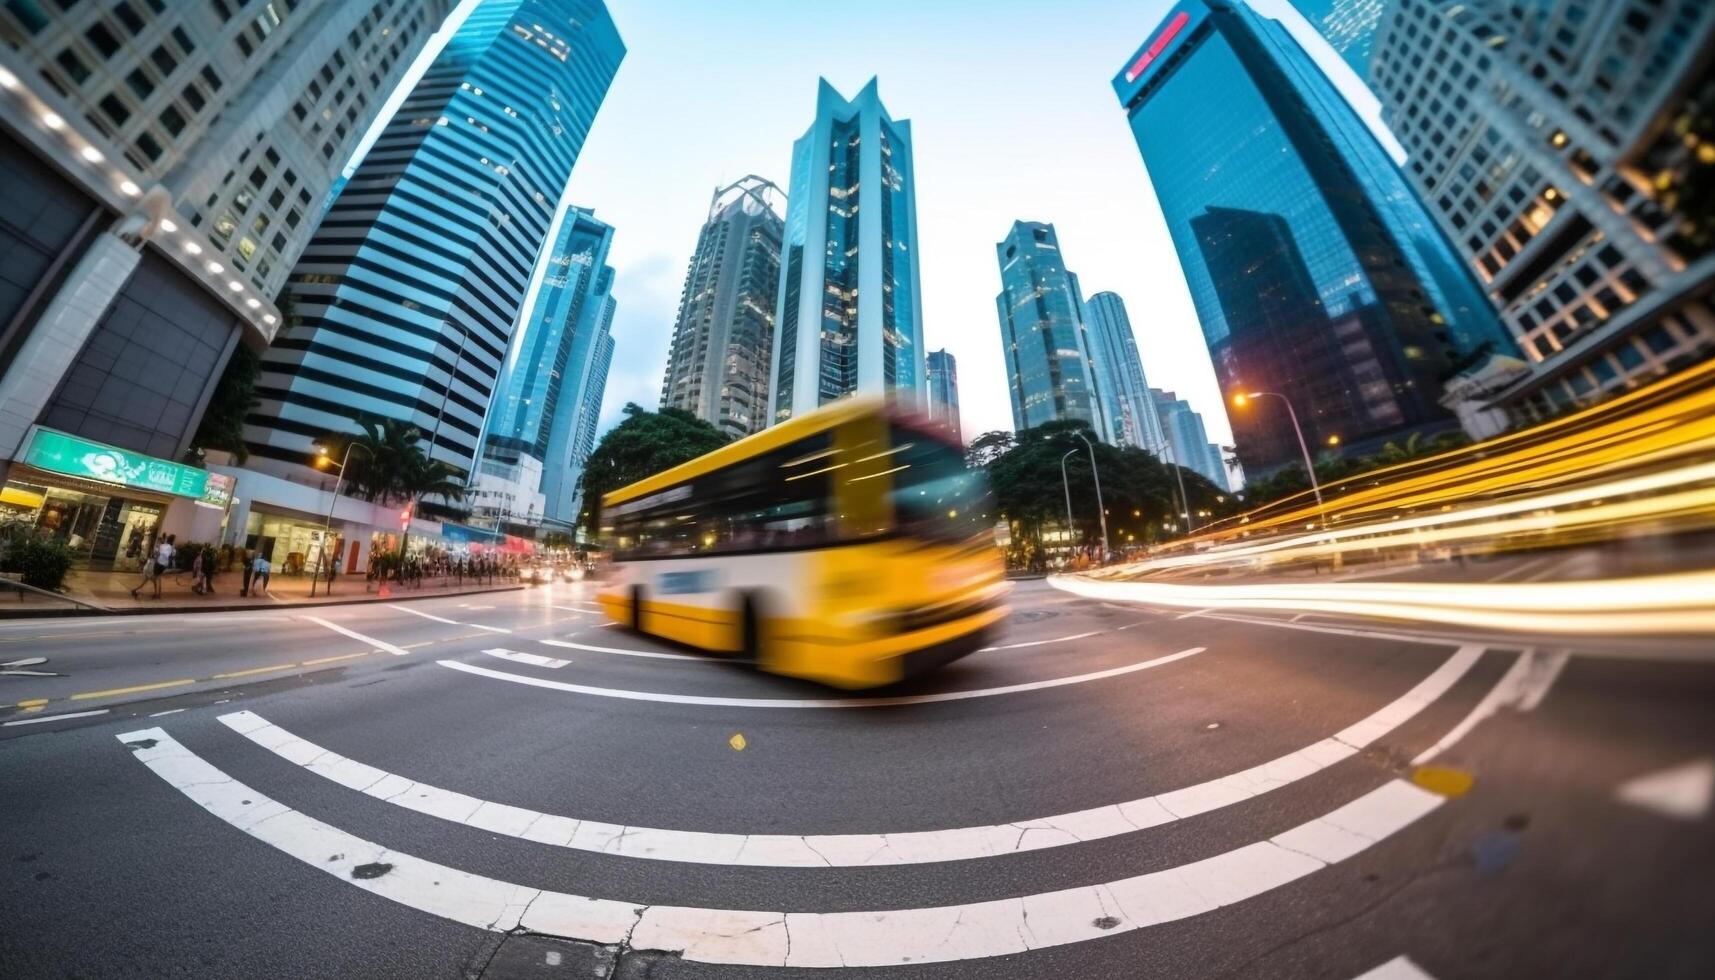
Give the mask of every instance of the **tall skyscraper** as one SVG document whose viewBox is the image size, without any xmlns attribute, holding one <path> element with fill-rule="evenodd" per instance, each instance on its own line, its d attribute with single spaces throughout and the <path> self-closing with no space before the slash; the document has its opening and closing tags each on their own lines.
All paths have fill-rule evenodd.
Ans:
<svg viewBox="0 0 1715 980">
<path fill-rule="evenodd" d="M 815 121 L 793 147 L 772 369 L 775 423 L 850 393 L 898 393 L 920 402 L 925 384 L 911 131 L 909 121 L 892 119 L 881 102 L 874 78 L 849 102 L 824 80 L 819 81 Z"/>
<path fill-rule="evenodd" d="M 660 405 L 687 410 L 736 438 L 758 431 L 769 423 L 768 401 L 775 316 L 780 282 L 780 254 L 784 222 L 775 211 L 772 195 L 781 193 L 775 184 L 753 175 L 716 190 L 687 273 L 664 376 Z"/>
<path fill-rule="evenodd" d="M 927 356 L 928 386 L 928 409 L 931 420 L 946 426 L 956 440 L 963 442 L 960 417 L 957 366 L 956 358 L 946 349 L 930 352 Z"/>
<path fill-rule="evenodd" d="M 1389 6 L 1391 0 L 1292 0 L 1292 4 L 1327 40 L 1332 48 L 1362 77 L 1366 76 L 1379 22 Z"/>
<path fill-rule="evenodd" d="M 1134 333 L 1122 298 L 1113 292 L 1094 293 L 1084 305 L 1083 311 L 1093 349 L 1099 388 L 1104 396 L 1106 415 L 1116 443 L 1134 446 L 1157 454 L 1165 437 L 1141 361 Z"/>
<path fill-rule="evenodd" d="M 576 522 L 575 496 L 584 457 L 577 454 L 577 439 L 589 411 L 598 411 L 607 373 L 602 352 L 616 304 L 611 294 L 613 272 L 606 264 L 614 230 L 585 209 L 571 208 L 562 219 L 532 311 L 514 339 L 489 416 L 476 487 L 475 509 L 492 519 L 524 524 L 546 523 L 570 526 Z M 588 394 L 595 391 L 592 410 Z"/>
<path fill-rule="evenodd" d="M 1202 417 L 1173 392 L 1150 388 L 1151 399 L 1155 403 L 1165 434 L 1166 451 L 1163 455 L 1164 461 L 1200 474 L 1222 491 L 1231 490 L 1221 449 L 1209 441 Z"/>
<path fill-rule="evenodd" d="M 402 420 L 420 429 L 430 456 L 470 472 L 533 269 L 548 242 L 553 215 L 592 122 L 626 50 L 600 0 L 487 0 L 476 7 L 422 77 L 343 189 L 293 273 L 292 288 L 302 325 L 268 352 L 246 436 L 255 466 L 285 475 L 301 467 L 314 440 L 326 433 L 349 431 L 362 416 Z"/>
<path fill-rule="evenodd" d="M 1715 226 L 1708 201 L 1715 179 L 1715 5 L 1702 0 L 1586 2 L 1550 0 L 1521 6 L 1481 0 L 1460 4 L 1399 0 L 1382 23 L 1369 83 L 1383 104 L 1384 118 L 1410 154 L 1407 175 L 1485 286 L 1533 370 L 1493 396 L 1518 421 L 1544 418 L 1649 380 L 1715 354 Z"/>
<path fill-rule="evenodd" d="M 1438 403 L 1443 377 L 1483 350 L 1509 350 L 1511 345 L 1483 298 L 1373 135 L 1283 27 L 1232 0 L 1184 0 L 1113 80 L 1166 217 L 1220 382 L 1229 396 L 1248 390 L 1275 391 L 1290 397 L 1309 438 L 1321 443 L 1335 436 L 1359 453 L 1408 431 L 1436 432 L 1454 426 L 1453 416 Z M 1298 458 L 1297 443 L 1285 413 L 1260 404 L 1231 414 L 1239 455 L 1248 473 L 1265 474 Z"/>
<path fill-rule="evenodd" d="M 569 510 L 575 519 L 582 515 L 584 498 L 581 481 L 596 441 L 596 435 L 615 346 L 610 330 L 615 304 L 610 300 L 604 307 L 601 323 L 601 331 L 597 337 L 598 346 L 591 364 L 590 381 L 585 384 L 572 445 L 571 466 L 566 470 L 565 485 L 569 490 L 571 503 Z"/>
<path fill-rule="evenodd" d="M 382 102 L 448 10 L 443 0 L 404 4 L 378 0 L 188 3 L 0 3 L 0 317 L 0 469 L 34 487 L 13 497 L 40 501 L 43 522 L 75 496 L 89 526 L 58 523 L 55 534 L 83 541 L 93 566 L 105 567 L 124 537 L 153 534 L 166 509 L 186 496 L 136 487 L 101 490 L 29 463 L 62 437 L 167 473 L 190 448 L 222 370 L 240 343 L 259 351 L 273 339 L 282 319 L 273 298 L 312 231 L 319 203 Z"/>
<path fill-rule="evenodd" d="M 1084 420 L 1103 441 L 1113 442 L 1093 361 L 1092 347 L 1083 319 L 1083 300 L 1076 276 L 1067 270 L 1054 227 L 1048 223 L 1016 221 L 1005 239 L 996 245 L 1003 287 L 995 299 L 1007 365 L 1015 431 L 1022 431 L 1055 419 Z"/>
</svg>

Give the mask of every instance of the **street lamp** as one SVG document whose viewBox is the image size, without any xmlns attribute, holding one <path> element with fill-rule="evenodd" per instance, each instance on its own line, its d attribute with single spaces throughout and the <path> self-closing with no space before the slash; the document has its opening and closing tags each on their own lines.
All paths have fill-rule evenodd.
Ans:
<svg viewBox="0 0 1715 980">
<path fill-rule="evenodd" d="M 1106 563 L 1110 553 L 1105 508 L 1103 504 L 1098 471 L 1092 443 L 1082 432 L 1074 431 L 1074 435 L 1084 443 L 1088 451 L 1092 467 L 1092 473 L 1095 489 L 1102 536 L 1102 564 Z"/>
<path fill-rule="evenodd" d="M 1076 453 L 1076 447 L 1063 454 L 1060 463 L 1062 471 L 1067 519 L 1067 534 L 1069 539 L 1073 531 L 1073 521 L 1069 490 L 1069 481 L 1067 476 L 1066 461 L 1070 456 Z"/>
<path fill-rule="evenodd" d="M 1168 469 L 1169 465 L 1163 458 L 1169 456 L 1173 457 L 1172 465 L 1170 471 L 1176 480 L 1178 488 L 1178 500 L 1180 515 L 1185 522 L 1187 534 L 1190 530 L 1190 514 L 1183 482 L 1183 469 L 1178 463 L 1170 441 L 1164 440 L 1157 448 L 1157 457 L 1164 469 Z"/>
<path fill-rule="evenodd" d="M 345 469 L 349 461 L 352 449 L 360 447 L 355 441 L 348 441 L 341 462 L 336 469 L 336 480 L 324 524 L 324 531 L 321 548 L 323 560 L 328 560 L 328 553 L 331 534 L 331 520 L 337 501 Z M 317 465 L 332 465 L 327 448 L 319 443 L 313 446 L 318 456 Z M 333 566 L 330 562 L 327 594 L 331 595 L 334 577 Z M 320 575 L 312 574 L 312 583 L 311 598 L 315 597 L 317 579 Z"/>
<path fill-rule="evenodd" d="M 1234 394 L 1233 401 L 1236 407 L 1244 407 L 1249 400 L 1264 397 L 1278 398 L 1285 404 L 1299 444 L 1324 528 L 1327 523 L 1324 502 L 1315 473 L 1312 458 L 1308 451 L 1307 444 L 1291 401 L 1284 395 L 1272 392 L 1253 391 Z"/>
</svg>

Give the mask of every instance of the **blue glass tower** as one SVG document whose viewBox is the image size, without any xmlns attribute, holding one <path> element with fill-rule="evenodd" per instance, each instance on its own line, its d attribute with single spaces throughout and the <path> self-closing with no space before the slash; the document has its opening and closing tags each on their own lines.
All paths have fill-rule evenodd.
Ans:
<svg viewBox="0 0 1715 980">
<path fill-rule="evenodd" d="M 357 417 L 393 418 L 418 427 L 430 455 L 469 472 L 478 458 L 478 445 L 534 268 L 548 238 L 555 210 L 596 113 L 626 51 L 600 0 L 487 0 L 475 9 L 421 78 L 342 191 L 294 270 L 290 285 L 301 321 L 265 355 L 257 408 L 245 430 L 254 465 L 292 475 L 308 458 L 312 442 L 328 432 L 350 431 Z"/>
<path fill-rule="evenodd" d="M 1066 269 L 1054 227 L 1048 223 L 1016 221 L 1005 239 L 995 246 L 1003 284 L 996 303 L 1007 366 L 1015 431 L 1023 431 L 1056 419 L 1084 420 L 1103 441 L 1113 441 L 1082 314 L 1083 302 L 1076 276 Z"/>
<path fill-rule="evenodd" d="M 1105 411 L 1116 443 L 1134 446 L 1159 454 L 1165 437 L 1142 363 L 1133 329 L 1122 298 L 1114 292 L 1100 292 L 1091 296 L 1084 306 L 1084 316 L 1094 351 L 1100 389 L 1104 397 Z"/>
<path fill-rule="evenodd" d="M 816 120 L 793 147 L 773 356 L 773 421 L 778 422 L 850 393 L 904 392 L 913 401 L 921 400 L 925 382 L 911 131 L 909 121 L 892 119 L 879 99 L 877 80 L 872 79 L 851 101 L 844 98 L 824 80 L 819 81 Z"/>
<path fill-rule="evenodd" d="M 1309 23 L 1323 35 L 1335 52 L 1353 68 L 1360 78 L 1366 78 L 1378 25 L 1389 4 L 1389 0 L 1291 0 L 1293 5 Z"/>
<path fill-rule="evenodd" d="M 1455 421 L 1437 402 L 1444 376 L 1480 350 L 1511 348 L 1491 309 L 1372 134 L 1283 27 L 1233 0 L 1184 0 L 1113 80 L 1168 223 L 1219 379 L 1229 395 L 1246 390 L 1272 390 L 1290 397 L 1309 438 L 1320 444 L 1333 437 L 1359 453 L 1405 431 L 1450 429 Z M 1248 473 L 1262 475 L 1296 460 L 1299 449 L 1285 413 L 1255 406 L 1232 417 L 1238 453 Z"/>
</svg>

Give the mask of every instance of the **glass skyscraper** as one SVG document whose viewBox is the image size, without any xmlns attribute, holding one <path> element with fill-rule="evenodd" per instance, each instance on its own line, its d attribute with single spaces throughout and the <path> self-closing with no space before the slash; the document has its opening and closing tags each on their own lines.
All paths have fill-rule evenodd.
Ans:
<svg viewBox="0 0 1715 980">
<path fill-rule="evenodd" d="M 763 429 L 769 422 L 768 398 L 783 224 L 772 203 L 780 188 L 761 177 L 749 176 L 715 191 L 688 270 L 669 350 L 660 405 L 687 410 L 732 436 L 740 437 Z"/>
<path fill-rule="evenodd" d="M 1130 445 L 1158 454 L 1165 437 L 1141 360 L 1134 333 L 1122 298 L 1112 291 L 1093 294 L 1084 305 L 1083 312 L 1094 351 L 1099 387 L 1103 395 L 1106 414 L 1116 443 Z"/>
<path fill-rule="evenodd" d="M 540 492 L 545 499 L 537 516 L 554 523 L 571 524 L 576 517 L 573 498 L 583 462 L 575 454 L 576 435 L 587 409 L 586 393 L 593 388 L 596 412 L 607 380 L 601 352 L 616 305 L 611 293 L 613 272 L 606 264 L 614 230 L 585 209 L 571 208 L 564 217 L 530 315 L 514 339 L 500 386 L 494 399 L 484 443 L 480 474 L 505 482 L 527 482 L 520 475 L 536 468 L 523 462 L 527 457 L 541 466 L 540 486 L 522 486 L 523 494 Z"/>
<path fill-rule="evenodd" d="M 533 271 L 549 237 L 553 216 L 585 138 L 626 49 L 600 0 L 487 0 L 476 7 L 422 77 L 332 206 L 289 280 L 301 322 L 268 351 L 246 435 L 254 466 L 289 474 L 309 459 L 311 443 L 328 433 L 350 431 L 358 417 L 394 418 L 418 427 L 431 456 L 470 472 Z"/>
<path fill-rule="evenodd" d="M 1005 239 L 995 246 L 1003 284 L 996 303 L 1008 374 L 1015 431 L 1021 431 L 1058 419 L 1078 419 L 1087 423 L 1102 441 L 1113 442 L 1083 318 L 1083 302 L 1076 276 L 1066 269 L 1054 227 L 1048 223 L 1016 221 Z"/>
<path fill-rule="evenodd" d="M 1179 4 L 1113 80 L 1167 220 L 1221 385 L 1229 396 L 1247 390 L 1275 391 L 1290 397 L 1309 439 L 1320 445 L 1335 437 L 1357 453 L 1407 431 L 1451 429 L 1455 419 L 1437 403 L 1444 377 L 1482 351 L 1511 349 L 1489 306 L 1372 134 L 1283 27 L 1233 0 L 1188 0 Z M 1248 473 L 1265 474 L 1299 458 L 1287 413 L 1259 404 L 1232 415 L 1238 453 Z"/>
<path fill-rule="evenodd" d="M 931 419 L 945 426 L 957 440 L 962 442 L 956 358 L 946 349 L 930 352 L 927 356 L 928 384 L 928 408 Z"/>
<path fill-rule="evenodd" d="M 1165 462 L 1180 466 L 1202 475 L 1223 492 L 1231 489 L 1223 454 L 1219 446 L 1208 441 L 1205 425 L 1201 415 L 1192 409 L 1189 403 L 1171 391 L 1150 388 L 1149 395 L 1157 410 L 1165 436 L 1165 450 L 1161 455 Z"/>
<path fill-rule="evenodd" d="M 1293 5 L 1309 23 L 1323 35 L 1337 54 L 1350 65 L 1361 79 L 1366 76 L 1379 22 L 1388 8 L 1389 0 L 1291 0 Z"/>
<path fill-rule="evenodd" d="M 783 246 L 773 362 L 774 421 L 781 421 L 848 394 L 898 392 L 917 402 L 923 394 L 924 372 L 911 128 L 908 121 L 892 119 L 880 100 L 874 78 L 851 101 L 846 99 L 824 80 L 819 81 L 815 122 L 794 144 Z"/>
</svg>

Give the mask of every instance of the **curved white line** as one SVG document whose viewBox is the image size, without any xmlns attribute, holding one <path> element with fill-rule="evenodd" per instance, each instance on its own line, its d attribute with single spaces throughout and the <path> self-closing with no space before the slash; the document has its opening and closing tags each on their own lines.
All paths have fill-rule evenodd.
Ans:
<svg viewBox="0 0 1715 980">
<path fill-rule="evenodd" d="M 1004 824 L 918 832 L 828 835 L 722 834 L 613 824 L 550 814 L 485 800 L 419 782 L 352 760 L 294 735 L 247 710 L 223 715 L 218 719 L 234 731 L 291 762 L 343 786 L 411 810 L 503 835 L 564 848 L 647 859 L 730 866 L 773 867 L 841 867 L 898 865 L 965 860 L 1049 848 L 1133 833 L 1259 796 L 1313 774 L 1355 754 L 1421 712 L 1459 681 L 1482 656 L 1482 647 L 1465 646 L 1403 696 L 1338 734 L 1262 765 L 1168 793 L 1080 811 Z"/>
<path fill-rule="evenodd" d="M 485 930 L 507 932 L 517 929 L 574 940 L 676 952 L 695 962 L 802 967 L 881 966 L 976 959 L 1091 940 L 1194 916 L 1253 898 L 1360 853 L 1436 809 L 1444 798 L 1396 778 L 1331 812 L 1273 837 L 1191 863 L 1109 882 L 964 905 L 832 913 L 732 910 L 652 905 L 543 890 L 469 873 L 371 843 L 268 798 L 191 753 L 158 727 L 117 735 L 151 771 L 218 819 L 346 883 L 420 911 Z"/>
<path fill-rule="evenodd" d="M 826 699 L 742 698 L 670 694 L 580 685 L 509 673 L 448 660 L 437 661 L 441 666 L 490 678 L 565 692 L 630 700 L 689 705 L 755 708 L 838 709 L 885 707 L 963 700 L 1038 690 L 1099 680 L 1160 666 L 1201 653 L 1205 648 L 1195 647 L 1155 659 L 1091 673 L 991 688 L 908 696 Z"/>
<path fill-rule="evenodd" d="M 700 661 L 720 660 L 718 658 L 698 655 L 624 649 L 590 645 L 563 640 L 544 639 L 537 642 L 551 646 L 595 652 L 646 658 Z"/>
</svg>

